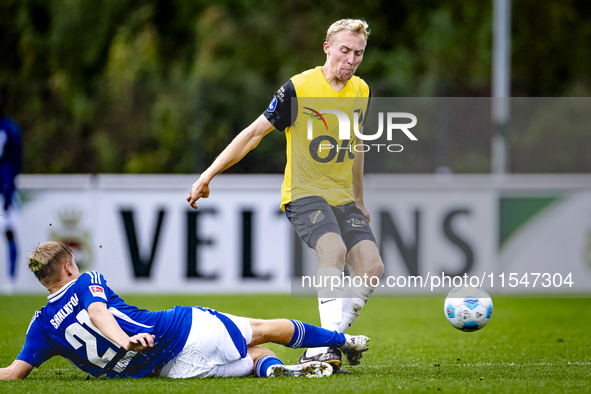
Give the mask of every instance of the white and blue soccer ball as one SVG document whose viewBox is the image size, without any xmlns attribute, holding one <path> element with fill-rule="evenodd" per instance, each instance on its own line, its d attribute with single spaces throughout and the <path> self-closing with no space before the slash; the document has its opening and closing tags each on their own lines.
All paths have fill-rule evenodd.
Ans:
<svg viewBox="0 0 591 394">
<path fill-rule="evenodd" d="M 444 308 L 445 315 L 448 321 L 456 328 L 463 331 L 470 332 L 476 331 L 484 327 L 493 315 L 493 302 L 488 293 L 483 289 L 479 287 L 470 287 L 460 286 L 451 290 L 445 299 Z"/>
</svg>

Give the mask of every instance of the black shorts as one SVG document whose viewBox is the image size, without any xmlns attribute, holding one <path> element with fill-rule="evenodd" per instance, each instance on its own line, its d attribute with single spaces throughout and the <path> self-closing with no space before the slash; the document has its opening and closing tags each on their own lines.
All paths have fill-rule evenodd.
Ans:
<svg viewBox="0 0 591 394">
<path fill-rule="evenodd" d="M 310 248 L 315 249 L 318 239 L 323 235 L 327 233 L 336 233 L 341 236 L 347 248 L 347 252 L 358 243 L 363 240 L 370 240 L 376 243 L 376 240 L 366 219 L 361 211 L 354 202 L 349 203 L 339 206 L 330 206 L 324 198 L 316 196 L 310 196 L 293 201 L 285 205 L 285 209 L 286 215 L 300 237 Z"/>
</svg>

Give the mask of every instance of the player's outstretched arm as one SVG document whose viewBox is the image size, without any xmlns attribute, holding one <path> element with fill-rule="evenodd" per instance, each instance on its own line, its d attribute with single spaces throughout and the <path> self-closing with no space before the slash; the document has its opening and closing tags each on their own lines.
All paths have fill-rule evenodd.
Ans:
<svg viewBox="0 0 591 394">
<path fill-rule="evenodd" d="M 264 136 L 274 129 L 274 126 L 266 119 L 264 115 L 261 115 L 250 125 L 240 133 L 234 139 L 224 150 L 207 170 L 203 172 L 198 180 L 194 183 L 190 192 L 186 199 L 193 208 L 197 208 L 196 201 L 200 198 L 207 198 L 210 193 L 209 184 L 214 177 L 225 170 L 238 162 L 251 150 L 255 148 Z"/>
<path fill-rule="evenodd" d="M 129 337 L 121 328 L 112 314 L 108 310 L 105 303 L 101 302 L 94 302 L 88 306 L 88 313 L 92 324 L 96 327 L 108 338 L 112 341 L 118 344 L 127 350 L 138 351 L 145 350 L 146 348 L 154 346 L 154 336 L 147 333 L 142 333 Z"/>
<path fill-rule="evenodd" d="M 0 368 L 0 380 L 14 380 L 23 379 L 27 377 L 32 370 L 33 366 L 26 362 L 21 360 L 15 360 L 9 367 L 5 368 Z"/>
</svg>

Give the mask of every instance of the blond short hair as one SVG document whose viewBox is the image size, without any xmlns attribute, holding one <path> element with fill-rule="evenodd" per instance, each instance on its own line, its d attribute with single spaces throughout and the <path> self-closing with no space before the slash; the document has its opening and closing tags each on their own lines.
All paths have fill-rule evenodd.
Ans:
<svg viewBox="0 0 591 394">
<path fill-rule="evenodd" d="M 35 275 L 38 280 L 44 285 L 50 285 L 59 279 L 60 266 L 71 259 L 74 255 L 72 249 L 67 245 L 61 242 L 46 242 L 38 245 L 28 256 L 28 267 Z"/>
<path fill-rule="evenodd" d="M 334 41 L 335 38 L 338 33 L 344 30 L 350 32 L 350 33 L 365 39 L 367 41 L 370 32 L 368 29 L 368 24 L 364 20 L 358 19 L 341 19 L 341 20 L 334 22 L 328 29 L 325 41 L 330 44 Z"/>
</svg>

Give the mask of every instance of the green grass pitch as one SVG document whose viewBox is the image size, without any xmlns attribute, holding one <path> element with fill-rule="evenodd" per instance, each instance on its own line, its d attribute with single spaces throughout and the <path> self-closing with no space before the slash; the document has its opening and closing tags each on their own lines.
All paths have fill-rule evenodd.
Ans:
<svg viewBox="0 0 591 394">
<path fill-rule="evenodd" d="M 494 316 L 485 328 L 475 333 L 464 333 L 453 328 L 444 317 L 442 299 L 413 299 L 375 298 L 369 302 L 350 332 L 369 335 L 373 340 L 360 366 L 350 367 L 352 375 L 338 375 L 323 379 L 261 379 L 252 377 L 224 379 L 134 379 L 106 380 L 90 378 L 63 359 L 55 357 L 37 369 L 24 381 L 0 382 L 0 393 L 104 393 L 108 392 L 147 393 L 151 392 L 166 393 L 226 392 L 231 393 L 307 393 L 476 392 L 512 393 L 519 392 L 590 392 L 591 383 L 591 298 L 565 299 L 494 299 Z M 297 299 L 286 296 L 253 295 L 229 296 L 134 296 L 122 297 L 129 303 L 148 309 L 166 309 L 174 305 L 202 305 L 238 315 L 262 318 L 288 317 L 319 324 L 315 299 Z M 8 366 L 20 351 L 28 324 L 35 310 L 47 302 L 44 296 L 0 296 L 0 366 Z M 295 363 L 302 351 L 269 345 L 286 363 Z"/>
</svg>

